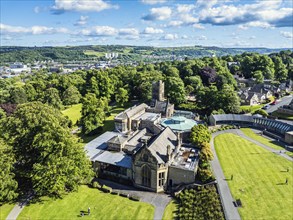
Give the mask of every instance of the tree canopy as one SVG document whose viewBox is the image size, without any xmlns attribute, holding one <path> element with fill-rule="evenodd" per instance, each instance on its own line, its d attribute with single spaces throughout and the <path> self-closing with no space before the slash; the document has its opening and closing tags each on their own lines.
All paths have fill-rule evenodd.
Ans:
<svg viewBox="0 0 293 220">
<path fill-rule="evenodd" d="M 30 103 L 19 105 L 16 111 L 10 116 L 4 119 L 1 130 L 4 140 L 13 147 L 13 151 L 17 162 L 15 165 L 16 175 L 19 182 L 34 190 L 37 195 L 60 196 L 66 192 L 75 190 L 80 183 L 84 183 L 92 178 L 93 174 L 90 162 L 86 156 L 77 138 L 72 135 L 68 126 L 68 120 L 63 117 L 59 111 L 45 104 L 37 102 Z"/>
</svg>

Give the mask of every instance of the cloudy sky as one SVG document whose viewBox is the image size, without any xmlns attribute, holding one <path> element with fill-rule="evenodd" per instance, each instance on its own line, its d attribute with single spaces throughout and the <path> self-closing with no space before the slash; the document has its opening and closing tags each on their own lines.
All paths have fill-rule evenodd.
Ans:
<svg viewBox="0 0 293 220">
<path fill-rule="evenodd" d="M 40 0 L 30 1 L 26 0 L 0 0 L 0 16 L 1 46 L 9 45 L 32 46 L 53 46 L 76 45 L 109 44 L 143 45 L 152 46 L 182 46 L 197 45 L 227 47 L 251 47 L 292 48 L 293 1 L 289 0 L 159 0 Z"/>
</svg>

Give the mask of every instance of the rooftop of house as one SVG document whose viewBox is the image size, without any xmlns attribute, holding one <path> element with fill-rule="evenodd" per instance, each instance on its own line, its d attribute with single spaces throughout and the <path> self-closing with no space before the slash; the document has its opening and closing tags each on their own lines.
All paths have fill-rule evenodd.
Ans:
<svg viewBox="0 0 293 220">
<path fill-rule="evenodd" d="M 118 114 L 115 118 L 116 119 L 124 119 L 132 117 L 138 113 L 142 111 L 148 107 L 149 106 L 144 103 L 141 104 L 137 106 L 138 105 L 136 105 L 127 109 L 124 111 Z"/>
<path fill-rule="evenodd" d="M 171 166 L 173 166 L 182 169 L 190 170 L 194 170 L 198 162 L 199 154 L 199 150 L 197 149 L 192 148 L 188 147 L 185 147 L 181 146 L 175 157 L 171 164 Z"/>
</svg>

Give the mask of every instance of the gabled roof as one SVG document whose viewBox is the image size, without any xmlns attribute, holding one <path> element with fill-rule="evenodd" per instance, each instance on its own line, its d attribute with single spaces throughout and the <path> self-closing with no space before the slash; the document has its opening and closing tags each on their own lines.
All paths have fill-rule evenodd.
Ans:
<svg viewBox="0 0 293 220">
<path fill-rule="evenodd" d="M 167 148 L 168 144 L 170 146 L 172 150 L 174 150 L 176 145 L 177 139 L 177 135 L 168 127 L 166 127 L 157 137 L 153 139 L 153 140 L 148 147 L 148 149 L 155 158 L 157 159 L 158 163 L 163 163 L 167 162 Z"/>
<path fill-rule="evenodd" d="M 130 108 L 127 109 L 116 116 L 115 119 L 124 119 L 129 118 L 141 111 L 147 108 L 149 106 L 144 103 L 141 104 L 137 106 L 134 106 Z"/>
<path fill-rule="evenodd" d="M 108 143 L 119 144 L 124 144 L 128 139 L 128 138 L 119 134 L 119 135 L 112 137 L 108 142 Z"/>
</svg>

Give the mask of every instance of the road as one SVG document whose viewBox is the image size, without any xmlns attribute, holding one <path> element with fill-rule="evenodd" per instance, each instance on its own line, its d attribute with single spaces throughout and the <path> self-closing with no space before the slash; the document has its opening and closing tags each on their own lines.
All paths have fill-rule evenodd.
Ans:
<svg viewBox="0 0 293 220">
<path fill-rule="evenodd" d="M 293 98 L 291 94 L 290 96 L 288 96 L 282 97 L 280 101 L 277 101 L 276 105 L 269 105 L 269 107 L 266 111 L 267 113 L 271 113 L 275 111 L 280 107 L 284 105 L 288 105 L 291 101 Z"/>
</svg>

